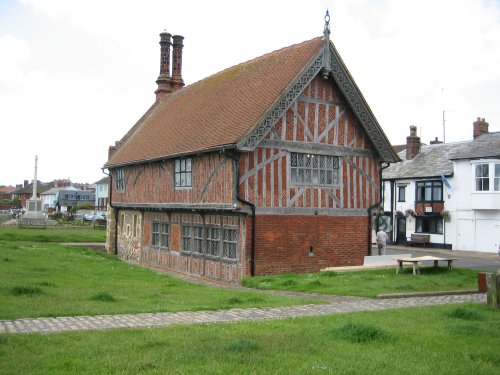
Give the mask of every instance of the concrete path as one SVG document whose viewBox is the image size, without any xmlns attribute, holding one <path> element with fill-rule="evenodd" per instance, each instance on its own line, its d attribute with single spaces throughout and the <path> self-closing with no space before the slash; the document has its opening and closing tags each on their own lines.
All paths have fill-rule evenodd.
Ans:
<svg viewBox="0 0 500 375">
<path fill-rule="evenodd" d="M 387 245 L 387 255 L 402 254 L 412 254 L 413 257 L 429 255 L 440 257 L 448 257 L 459 258 L 459 260 L 454 261 L 453 264 L 454 268 L 463 268 L 484 270 L 490 272 L 494 272 L 500 269 L 500 254 L 496 253 L 490 253 L 471 251 L 450 250 L 444 249 L 416 247 L 418 246 L 409 247 L 397 245 Z M 375 246 L 372 249 L 372 254 L 376 254 L 377 250 Z"/>
<path fill-rule="evenodd" d="M 285 307 L 272 307 L 190 312 L 166 313 L 152 313 L 113 315 L 39 318 L 11 320 L 0 320 L 0 333 L 53 333 L 73 331 L 127 328 L 142 328 L 168 326 L 174 324 L 193 324 L 233 322 L 291 318 L 363 311 L 369 311 L 400 308 L 406 308 L 467 302 L 478 303 L 487 303 L 485 294 L 471 294 L 385 299 L 375 299 L 356 297 L 349 297 L 301 294 L 301 296 L 306 296 L 327 300 L 329 304 L 319 305 L 304 305 Z"/>
</svg>

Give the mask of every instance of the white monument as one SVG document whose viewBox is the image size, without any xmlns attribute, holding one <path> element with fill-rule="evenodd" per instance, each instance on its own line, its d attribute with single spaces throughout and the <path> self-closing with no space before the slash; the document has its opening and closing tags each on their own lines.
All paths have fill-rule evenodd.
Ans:
<svg viewBox="0 0 500 375">
<path fill-rule="evenodd" d="M 25 218 L 34 219 L 45 219 L 42 210 L 42 203 L 41 199 L 37 197 L 37 163 L 39 157 L 35 156 L 35 167 L 33 185 L 33 193 L 31 198 L 26 201 L 26 212 L 24 216 Z"/>
</svg>

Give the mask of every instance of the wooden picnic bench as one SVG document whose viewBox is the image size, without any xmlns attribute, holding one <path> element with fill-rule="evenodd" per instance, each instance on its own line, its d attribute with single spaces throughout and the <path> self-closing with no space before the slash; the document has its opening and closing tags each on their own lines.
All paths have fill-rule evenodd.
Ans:
<svg viewBox="0 0 500 375">
<path fill-rule="evenodd" d="M 398 274 L 403 272 L 403 267 L 404 263 L 412 264 L 413 268 L 413 275 L 417 275 L 420 274 L 419 263 L 426 261 L 434 261 L 434 267 L 438 267 L 438 261 L 446 261 L 448 264 L 448 269 L 452 271 L 452 266 L 453 260 L 457 260 L 459 258 L 443 258 L 431 256 L 421 256 L 423 257 L 405 258 L 397 258 L 396 260 L 398 264 L 398 268 L 396 269 L 396 273 Z"/>
<path fill-rule="evenodd" d="M 422 234 L 412 233 L 409 242 L 411 247 L 414 244 L 423 244 L 424 248 L 430 241 L 430 235 L 428 234 Z"/>
</svg>

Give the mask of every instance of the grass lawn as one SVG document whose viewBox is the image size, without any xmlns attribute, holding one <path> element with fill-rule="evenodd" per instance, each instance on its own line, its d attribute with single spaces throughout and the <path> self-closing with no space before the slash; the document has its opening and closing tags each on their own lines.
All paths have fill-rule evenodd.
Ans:
<svg viewBox="0 0 500 375">
<path fill-rule="evenodd" d="M 477 271 L 466 269 L 454 269 L 450 271 L 445 267 L 420 267 L 421 275 L 413 276 L 411 268 L 405 268 L 403 274 L 396 275 L 395 268 L 350 272 L 325 272 L 309 274 L 265 276 L 243 279 L 243 285 L 248 287 L 266 290 L 287 290 L 342 295 L 375 297 L 379 294 L 411 292 L 445 291 L 456 290 L 477 290 Z"/>
<path fill-rule="evenodd" d="M 225 324 L 181 325 L 164 328 L 83 332 L 45 335 L 35 334 L 0 334 L 0 372 L 4 374 L 245 374 L 487 374 L 500 374 L 500 312 L 485 305 L 465 304 L 333 315 L 321 317 Z"/>
<path fill-rule="evenodd" d="M 33 242 L 18 240 L 30 238 L 28 232 L 38 239 L 45 234 L 51 239 L 73 241 L 75 237 L 68 237 L 66 232 L 59 233 L 51 230 L 16 230 L 10 236 L 8 232 L 2 232 L 4 241 L 0 239 L 0 319 L 10 319 L 32 317 L 65 316 L 129 313 L 189 311 L 269 306 L 283 306 L 318 302 L 252 291 L 218 288 L 195 285 L 146 268 L 125 263 L 112 256 L 108 256 L 85 248 L 64 246 L 53 242 Z M 80 240 L 83 232 L 77 231 Z M 16 240 L 4 240 L 13 236 Z"/>
<path fill-rule="evenodd" d="M 0 241 L 22 241 L 45 242 L 106 242 L 106 231 L 101 228 L 93 228 L 92 226 L 69 228 L 34 228 L 2 227 L 0 225 Z"/>
</svg>

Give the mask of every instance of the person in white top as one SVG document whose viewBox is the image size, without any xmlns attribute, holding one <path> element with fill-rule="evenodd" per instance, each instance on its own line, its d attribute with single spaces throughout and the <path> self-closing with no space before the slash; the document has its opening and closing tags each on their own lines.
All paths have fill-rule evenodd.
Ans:
<svg viewBox="0 0 500 375">
<path fill-rule="evenodd" d="M 381 228 L 380 228 L 376 235 L 378 248 L 378 255 L 385 255 L 386 251 L 387 235 L 383 229 Z"/>
</svg>

